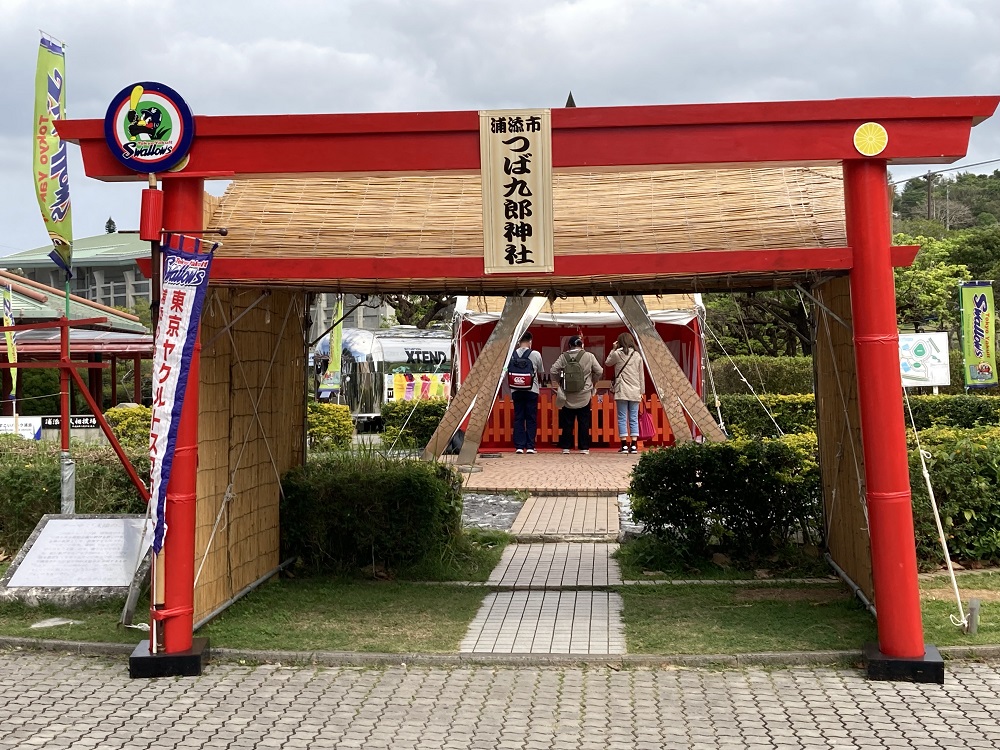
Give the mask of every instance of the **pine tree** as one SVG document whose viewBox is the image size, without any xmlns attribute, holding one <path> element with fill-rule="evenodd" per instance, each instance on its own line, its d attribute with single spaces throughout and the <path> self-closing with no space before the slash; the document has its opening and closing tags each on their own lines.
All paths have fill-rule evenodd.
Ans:
<svg viewBox="0 0 1000 750">
<path fill-rule="evenodd" d="M 118 230 L 116 224 L 113 219 L 113 218 L 109 217 L 105 225 L 105 231 L 109 234 L 114 233 Z"/>
</svg>

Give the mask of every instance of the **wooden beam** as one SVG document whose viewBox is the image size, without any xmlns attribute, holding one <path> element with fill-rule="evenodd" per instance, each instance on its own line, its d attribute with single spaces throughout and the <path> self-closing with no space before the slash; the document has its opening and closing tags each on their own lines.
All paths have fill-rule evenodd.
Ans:
<svg viewBox="0 0 1000 750">
<path fill-rule="evenodd" d="M 531 301 L 531 296 L 508 297 L 498 322 L 458 391 L 451 401 L 442 419 L 424 450 L 423 455 L 424 460 L 434 460 L 440 457 L 468 414 L 469 420 L 463 445 L 458 459 L 460 464 L 474 463 L 507 360 L 507 355 L 521 319 Z"/>
<path fill-rule="evenodd" d="M 641 344 L 643 354 L 678 443 L 691 439 L 690 431 L 681 411 L 681 405 L 708 441 L 725 441 L 727 437 L 715 420 L 656 330 L 649 316 L 641 297 L 629 295 L 609 298 L 620 310 L 626 322 Z"/>
</svg>

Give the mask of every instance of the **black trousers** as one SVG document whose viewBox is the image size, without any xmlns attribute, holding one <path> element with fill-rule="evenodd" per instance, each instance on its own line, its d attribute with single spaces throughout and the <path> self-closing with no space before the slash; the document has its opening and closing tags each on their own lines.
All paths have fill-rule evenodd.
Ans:
<svg viewBox="0 0 1000 750">
<path fill-rule="evenodd" d="M 512 390 L 512 395 L 514 417 L 513 432 L 513 441 L 516 449 L 534 449 L 537 429 L 537 408 L 540 395 L 529 390 Z"/>
<path fill-rule="evenodd" d="M 573 436 L 574 426 L 576 426 L 577 446 L 579 450 L 589 450 L 591 443 L 591 430 L 592 420 L 591 407 L 589 403 L 585 406 L 580 408 L 562 407 L 559 412 L 559 424 L 560 430 L 559 447 L 563 449 L 573 449 Z"/>
</svg>

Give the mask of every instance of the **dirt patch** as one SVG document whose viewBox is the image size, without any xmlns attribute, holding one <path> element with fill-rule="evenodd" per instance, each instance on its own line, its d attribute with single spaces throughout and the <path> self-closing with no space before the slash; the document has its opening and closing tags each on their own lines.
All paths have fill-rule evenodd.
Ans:
<svg viewBox="0 0 1000 750">
<path fill-rule="evenodd" d="M 970 599 L 975 598 L 982 601 L 995 602 L 1000 601 L 1000 590 L 978 589 L 968 589 L 960 586 L 960 593 L 964 602 L 967 603 Z M 938 588 L 925 590 L 921 592 L 921 598 L 940 601 L 954 601 L 954 594 L 952 589 L 948 588 Z"/>
<path fill-rule="evenodd" d="M 800 601 L 815 603 L 826 603 L 850 598 L 849 593 L 838 587 L 826 586 L 824 587 L 759 587 L 747 588 L 734 592 L 734 601 L 783 601 L 787 602 Z"/>
</svg>

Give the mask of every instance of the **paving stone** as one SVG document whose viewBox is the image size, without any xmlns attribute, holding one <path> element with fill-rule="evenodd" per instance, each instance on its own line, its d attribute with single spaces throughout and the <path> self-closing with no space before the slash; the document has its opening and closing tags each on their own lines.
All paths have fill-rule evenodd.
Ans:
<svg viewBox="0 0 1000 750">
<path fill-rule="evenodd" d="M 501 561 L 488 579 L 489 585 L 528 588 L 589 587 L 603 588 L 622 584 L 618 562 L 611 557 L 618 548 L 617 544 L 579 542 L 575 543 L 555 543 L 513 544 L 505 548 Z"/>
<path fill-rule="evenodd" d="M 620 529 L 617 495 L 590 495 L 554 496 L 544 495 L 529 497 L 516 517 L 510 530 L 515 537 L 530 540 L 593 539 L 616 540 Z"/>
</svg>

